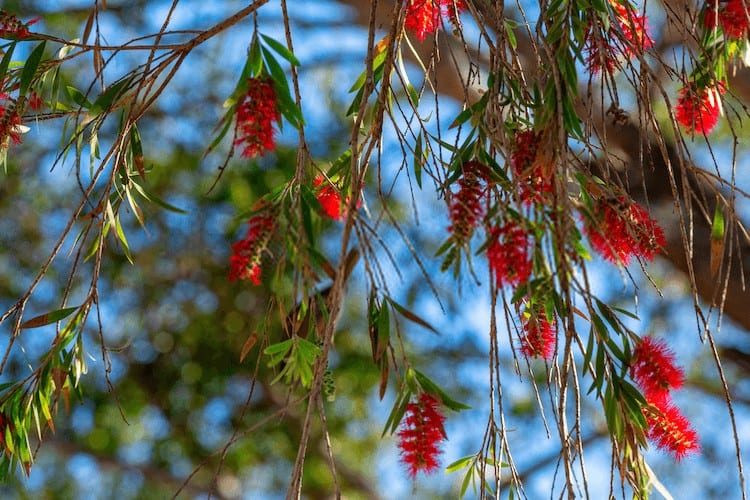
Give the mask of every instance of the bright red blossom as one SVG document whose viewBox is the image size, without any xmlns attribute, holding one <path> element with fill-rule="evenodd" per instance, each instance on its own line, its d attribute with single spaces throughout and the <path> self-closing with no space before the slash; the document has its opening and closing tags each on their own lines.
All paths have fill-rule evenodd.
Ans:
<svg viewBox="0 0 750 500">
<path fill-rule="evenodd" d="M 700 88 L 693 84 L 682 88 L 675 109 L 675 116 L 677 121 L 690 133 L 710 134 L 718 122 L 719 117 L 722 113 L 721 96 L 725 91 L 724 83 L 720 83 L 716 86 Z"/>
<path fill-rule="evenodd" d="M 585 230 L 594 249 L 612 263 L 627 265 L 631 257 L 651 259 L 666 243 L 663 231 L 654 219 L 650 217 L 648 211 L 634 201 L 628 201 L 623 197 L 615 199 L 599 199 L 594 206 L 594 220 L 585 220 Z"/>
<path fill-rule="evenodd" d="M 252 157 L 263 156 L 266 152 L 275 150 L 273 123 L 279 121 L 281 116 L 277 106 L 276 95 L 272 80 L 268 78 L 247 78 L 248 90 L 237 108 L 236 119 L 236 133 L 235 146 L 242 146 L 242 157 Z"/>
<path fill-rule="evenodd" d="M 684 371 L 675 365 L 675 356 L 664 340 L 658 340 L 646 336 L 634 350 L 630 370 L 631 376 L 642 390 L 647 400 L 652 401 L 658 401 L 667 398 L 670 390 L 678 390 L 684 382 Z"/>
<path fill-rule="evenodd" d="M 521 353 L 528 357 L 540 357 L 546 360 L 551 360 L 554 354 L 556 339 L 556 321 L 549 322 L 544 310 L 533 311 L 527 312 L 527 316 L 523 321 L 523 332 L 521 336 Z"/>
<path fill-rule="evenodd" d="M 19 144 L 22 142 L 21 135 L 22 131 L 21 126 L 23 122 L 19 109 L 15 100 L 6 94 L 1 92 L 0 97 L 3 100 L 0 103 L 0 148 L 4 148 L 8 146 L 11 139 L 14 144 Z"/>
<path fill-rule="evenodd" d="M 718 2 L 710 1 L 706 2 L 706 13 L 704 19 L 704 24 L 710 31 L 720 26 L 726 37 L 739 40 L 745 38 L 750 30 L 748 11 L 745 6 L 747 3 L 742 0 L 728 0 Z"/>
<path fill-rule="evenodd" d="M 419 41 L 424 41 L 428 34 L 434 34 L 441 25 L 443 16 L 454 19 L 457 11 L 465 9 L 463 0 L 418 0 L 407 0 L 405 20 L 405 28 L 414 33 Z"/>
<path fill-rule="evenodd" d="M 261 257 L 273 233 L 275 226 L 275 220 L 273 214 L 268 211 L 254 216 L 249 220 L 247 233 L 243 239 L 236 242 L 232 245 L 232 254 L 230 258 L 230 267 L 229 280 L 232 282 L 236 280 L 250 280 L 256 285 L 260 285 L 261 265 Z"/>
<path fill-rule="evenodd" d="M 407 406 L 405 416 L 401 423 L 401 427 L 398 433 L 399 441 L 398 446 L 401 450 L 401 460 L 406 466 L 410 477 L 415 478 L 419 471 L 430 473 L 435 471 L 439 465 L 438 458 L 441 452 L 439 446 L 442 441 L 447 439 L 443 424 L 446 418 L 439 410 L 440 404 L 436 399 L 428 394 L 422 393 L 416 402 L 410 402 Z"/>
<path fill-rule="evenodd" d="M 317 175 L 314 180 L 314 184 L 318 189 L 317 198 L 325 215 L 335 220 L 342 220 L 346 213 L 344 204 L 341 196 L 334 186 L 321 175 Z"/>
<path fill-rule="evenodd" d="M 652 405 L 642 410 L 647 420 L 648 428 L 647 437 L 656 444 L 659 448 L 672 454 L 678 461 L 690 454 L 699 453 L 700 449 L 698 434 L 691 426 L 689 421 L 672 402 L 668 397 L 657 401 L 648 401 Z"/>
<path fill-rule="evenodd" d="M 529 234 L 524 228 L 514 223 L 507 223 L 502 227 L 493 228 L 490 232 L 489 243 L 487 250 L 487 256 L 490 269 L 496 280 L 498 288 L 507 283 L 515 287 L 525 283 L 529 280 L 532 270 L 532 263 L 530 255 L 531 246 L 529 240 Z"/>
<path fill-rule="evenodd" d="M 476 160 L 470 160 L 464 164 L 462 168 L 463 174 L 458 181 L 460 189 L 452 198 L 450 206 L 450 213 L 451 225 L 448 229 L 456 240 L 460 242 L 467 242 L 473 234 L 474 230 L 484 215 L 483 199 L 486 194 L 486 189 L 482 182 L 486 177 L 487 166 Z"/>
<path fill-rule="evenodd" d="M 28 27 L 40 20 L 36 17 L 25 24 L 14 15 L 0 9 L 0 38 L 9 38 L 22 40 L 29 36 L 29 32 Z"/>
<path fill-rule="evenodd" d="M 623 4 L 612 1 L 611 5 L 615 13 L 615 20 L 619 26 L 619 30 L 613 26 L 602 36 L 596 36 L 594 32 L 595 27 L 591 26 L 587 35 L 584 49 L 587 53 L 586 64 L 589 70 L 595 74 L 603 70 L 610 74 L 619 69 L 622 62 L 627 61 L 654 45 L 653 39 L 648 35 L 647 20 L 646 15 L 640 15 L 630 3 Z"/>
<path fill-rule="evenodd" d="M 515 177 L 518 181 L 521 199 L 528 203 L 535 203 L 542 202 L 546 194 L 551 192 L 553 187 L 553 180 L 550 172 L 545 172 L 545 165 L 539 161 L 538 153 L 541 142 L 541 135 L 532 130 L 524 130 L 516 134 L 515 143 L 511 157 L 511 163 Z"/>
</svg>

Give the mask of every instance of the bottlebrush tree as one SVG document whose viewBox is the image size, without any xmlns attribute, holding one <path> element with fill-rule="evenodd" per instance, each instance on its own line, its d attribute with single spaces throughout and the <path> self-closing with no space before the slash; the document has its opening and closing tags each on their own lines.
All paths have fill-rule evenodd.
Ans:
<svg viewBox="0 0 750 500">
<path fill-rule="evenodd" d="M 603 261 L 633 282 L 649 281 L 649 263 L 660 257 L 685 273 L 695 302 L 697 342 L 703 339 L 715 358 L 715 375 L 729 411 L 742 489 L 741 438 L 709 318 L 717 309 L 747 328 L 744 256 L 749 239 L 735 208 L 746 193 L 733 169 L 700 170 L 694 150 L 712 151 L 713 134 L 740 140 L 750 82 L 747 71 L 750 12 L 743 2 L 696 3 L 560 0 L 515 5 L 477 0 L 350 1 L 367 43 L 356 77 L 341 83 L 348 92 L 339 150 L 314 155 L 311 145 L 321 126 L 309 118 L 316 103 L 305 100 L 303 43 L 294 3 L 257 0 L 200 29 L 173 28 L 185 11 L 178 1 L 158 10 L 160 29 L 109 45 L 105 1 L 82 13 L 75 40 L 57 32 L 50 12 L 1 12 L 0 141 L 6 177 L 24 170 L 14 159 L 32 144 L 34 134 L 57 138 L 45 169 L 66 168 L 77 187 L 57 212 L 53 243 L 45 255 L 31 258 L 35 272 L 12 298 L 6 292 L 0 321 L 7 342 L 1 367 L 0 418 L 3 475 L 32 471 L 36 460 L 73 400 L 88 401 L 84 385 L 93 337 L 113 400 L 122 400 L 112 382 L 105 301 L 118 301 L 117 278 L 108 274 L 109 262 L 122 257 L 135 269 L 142 265 L 138 241 L 148 230 L 152 210 L 180 211 L 154 193 L 155 177 L 178 182 L 178 175 L 159 171 L 158 133 L 142 134 L 174 91 L 179 73 L 190 72 L 192 104 L 217 116 L 214 130 L 200 132 L 208 193 L 234 189 L 232 173 L 263 163 L 273 182 L 247 181 L 258 189 L 236 213 L 238 232 L 222 235 L 225 260 L 213 294 L 262 298 L 242 322 L 238 368 L 249 385 L 229 439 L 175 484 L 174 493 L 184 492 L 212 459 L 218 478 L 229 451 L 290 414 L 297 416 L 287 497 L 301 497 L 311 486 L 309 455 L 325 449 L 329 494 L 342 495 L 336 433 L 327 426 L 336 415 L 335 397 L 355 397 L 341 390 L 342 355 L 340 325 L 345 302 L 359 301 L 366 327 L 347 340 L 369 349 L 362 379 L 376 374 L 368 388 L 381 399 L 383 439 L 396 442 L 392 458 L 416 484 L 440 469 L 463 473 L 457 482 L 460 495 L 495 496 L 503 487 L 524 494 L 524 475 L 514 462 L 513 443 L 542 437 L 514 436 L 507 424 L 500 367 L 509 359 L 549 420 L 547 434 L 557 436 L 561 495 L 588 496 L 583 429 L 599 417 L 611 444 L 610 494 L 649 496 L 654 488 L 665 491 L 644 456 L 654 446 L 681 462 L 701 453 L 701 435 L 672 397 L 687 377 L 668 341 L 651 335 L 632 307 L 625 308 L 602 299 L 588 277 Z M 475 453 L 446 464 L 441 458 L 451 421 L 471 408 L 420 360 L 420 342 L 406 334 L 405 324 L 437 331 L 426 315 L 401 299 L 398 258 L 383 234 L 394 229 L 421 270 L 421 300 L 442 301 L 435 274 L 459 287 L 479 284 L 489 306 L 485 331 L 489 346 L 482 363 L 488 388 L 482 425 L 477 427 Z M 189 57 L 220 37 L 225 53 L 243 54 L 222 104 L 200 99 L 209 75 L 191 69 Z M 439 245 L 419 247 L 420 237 L 401 229 L 403 221 L 422 217 L 442 221 Z M 25 360 L 25 370 L 11 369 L 8 361 L 24 356 L 24 340 L 35 329 L 54 333 L 40 355 Z M 433 198 L 430 213 L 419 215 L 414 202 L 395 209 L 397 185 Z M 256 384 L 277 408 L 253 420 Z M 226 317 L 215 307 L 205 335 L 220 337 Z M 582 399 L 597 401 L 599 416 L 581 413 Z M 60 272 L 67 276 L 58 287 L 42 286 Z M 176 259 L 184 251 L 159 242 Z M 208 370 L 195 362 L 183 370 Z M 347 296 L 354 286 L 365 293 Z"/>
</svg>

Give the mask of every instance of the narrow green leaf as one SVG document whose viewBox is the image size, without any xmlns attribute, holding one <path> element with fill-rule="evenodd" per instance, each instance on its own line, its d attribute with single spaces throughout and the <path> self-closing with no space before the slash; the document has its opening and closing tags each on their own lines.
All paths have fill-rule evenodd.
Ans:
<svg viewBox="0 0 750 500">
<path fill-rule="evenodd" d="M 126 93 L 133 79 L 132 75 L 131 77 L 123 79 L 109 86 L 103 93 L 99 95 L 90 107 L 90 111 L 93 116 L 109 111 L 114 102 Z"/>
<path fill-rule="evenodd" d="M 165 209 L 176 213 L 185 214 L 190 213 L 183 209 L 177 207 L 161 199 L 148 191 L 137 183 L 133 182 L 132 181 L 132 185 L 139 193 L 143 197 L 147 200 Z"/>
<path fill-rule="evenodd" d="M 118 239 L 122 243 L 124 252 L 126 257 L 131 264 L 134 263 L 130 252 L 129 245 L 127 241 L 126 237 L 121 225 L 120 220 L 119 213 L 115 218 L 115 232 Z"/>
<path fill-rule="evenodd" d="M 460 411 L 466 409 L 471 409 L 471 407 L 450 398 L 441 388 L 425 375 L 414 368 L 413 372 L 416 379 L 421 388 L 426 392 L 437 396 L 441 399 L 443 404 L 448 408 L 455 411 Z"/>
<path fill-rule="evenodd" d="M 295 66 L 299 66 L 300 64 L 299 60 L 296 57 L 288 48 L 274 39 L 262 34 L 260 35 L 267 44 L 279 55 L 285 59 L 291 64 Z"/>
<path fill-rule="evenodd" d="M 450 473 L 460 470 L 469 466 L 475 460 L 475 455 L 470 455 L 459 459 L 453 462 L 446 467 L 445 472 Z"/>
<path fill-rule="evenodd" d="M 42 41 L 32 51 L 25 63 L 21 75 L 19 85 L 19 95 L 25 95 L 28 91 L 33 80 L 40 63 L 43 56 L 46 45 L 46 41 Z"/>
<path fill-rule="evenodd" d="M 22 323 L 21 325 L 21 329 L 28 329 L 35 328 L 58 322 L 59 321 L 67 317 L 81 307 L 79 306 L 75 307 L 65 308 L 46 313 L 35 317 Z"/>
<path fill-rule="evenodd" d="M 13 53 L 16 46 L 16 42 L 11 42 L 13 43 L 9 44 L 1 61 L 0 62 L 0 81 L 4 81 L 10 63 L 12 59 Z"/>
<path fill-rule="evenodd" d="M 86 99 L 84 95 L 76 88 L 72 86 L 66 86 L 66 90 L 68 95 L 74 103 L 78 105 L 83 108 L 87 108 L 91 106 L 90 102 Z"/>
<path fill-rule="evenodd" d="M 418 134 L 416 142 L 414 152 L 414 159 L 413 164 L 415 179 L 419 188 L 422 189 L 422 166 L 424 159 L 423 151 L 422 146 L 422 135 Z"/>
<path fill-rule="evenodd" d="M 242 78 L 239 85 L 240 87 L 245 85 L 245 80 L 249 77 L 257 77 L 261 72 L 263 66 L 260 45 L 255 37 L 251 44 L 246 64 L 243 70 Z"/>
</svg>

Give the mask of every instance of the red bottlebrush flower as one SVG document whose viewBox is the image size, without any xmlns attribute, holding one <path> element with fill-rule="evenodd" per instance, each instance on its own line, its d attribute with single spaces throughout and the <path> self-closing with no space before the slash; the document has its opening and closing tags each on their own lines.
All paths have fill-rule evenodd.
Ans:
<svg viewBox="0 0 750 500">
<path fill-rule="evenodd" d="M 704 24 L 710 31 L 720 26 L 724 34 L 727 38 L 740 40 L 744 38 L 750 30 L 750 25 L 748 19 L 748 11 L 743 0 L 729 0 L 720 2 L 710 1 L 706 2 L 706 11 L 704 19 Z"/>
<path fill-rule="evenodd" d="M 610 74 L 617 70 L 623 62 L 631 59 L 645 50 L 653 46 L 653 40 L 648 33 L 646 15 L 640 15 L 630 3 L 622 4 L 612 1 L 611 5 L 615 13 L 615 21 L 620 28 L 611 27 L 603 36 L 596 36 L 594 32 L 595 27 L 591 26 L 587 34 L 584 49 L 587 53 L 585 62 L 590 72 L 597 74 L 603 70 Z"/>
<path fill-rule="evenodd" d="M 486 251 L 490 269 L 495 278 L 498 287 L 508 284 L 516 286 L 526 283 L 531 276 L 532 268 L 532 263 L 530 255 L 531 246 L 529 240 L 529 235 L 524 228 L 514 223 L 508 223 L 502 227 L 493 228 L 490 232 L 489 243 Z"/>
<path fill-rule="evenodd" d="M 254 216 L 249 220 L 247 233 L 243 239 L 236 242 L 232 245 L 232 254 L 230 258 L 230 269 L 229 278 L 230 282 L 249 279 L 256 285 L 260 285 L 261 263 L 262 253 L 266 248 L 275 227 L 275 221 L 273 213 L 266 212 Z"/>
<path fill-rule="evenodd" d="M 325 215 L 335 220 L 343 220 L 346 214 L 346 208 L 340 194 L 332 184 L 322 175 L 317 175 L 314 180 L 314 186 L 318 187 L 318 191 L 317 198 Z"/>
<path fill-rule="evenodd" d="M 643 409 L 648 425 L 647 437 L 661 449 L 672 454 L 678 461 L 690 454 L 700 452 L 699 438 L 696 432 L 691 426 L 689 421 L 672 402 L 668 397 L 655 401 L 649 401 L 650 406 Z"/>
<path fill-rule="evenodd" d="M 405 20 L 405 28 L 414 33 L 419 41 L 424 41 L 428 34 L 433 34 L 437 31 L 441 24 L 443 16 L 446 16 L 455 23 L 456 15 L 458 11 L 465 9 L 465 4 L 462 0 L 419 0 L 407 0 Z"/>
<path fill-rule="evenodd" d="M 39 111 L 44 107 L 44 102 L 40 96 L 35 92 L 32 91 L 28 99 L 28 106 L 34 111 Z"/>
<path fill-rule="evenodd" d="M 600 199 L 594 207 L 594 221 L 585 220 L 585 229 L 593 248 L 612 263 L 627 265 L 631 257 L 642 258 L 652 260 L 656 252 L 665 245 L 665 237 L 663 231 L 654 219 L 650 217 L 647 210 L 635 202 L 626 200 L 622 197 L 615 200 Z"/>
<path fill-rule="evenodd" d="M 5 94 L 0 94 L 0 98 L 6 98 L 9 102 L 0 103 L 0 149 L 7 148 L 11 139 L 14 144 L 22 143 L 21 134 L 28 129 L 22 125 L 22 119 L 16 102 Z"/>
<path fill-rule="evenodd" d="M 0 9 L 0 38 L 6 38 L 23 40 L 30 35 L 28 27 L 37 22 L 40 18 L 35 18 L 26 23 L 21 21 L 14 15 Z"/>
<path fill-rule="evenodd" d="M 543 309 L 526 311 L 526 317 L 523 321 L 523 332 L 521 336 L 521 353 L 528 357 L 540 357 L 546 360 L 551 360 L 554 354 L 556 339 L 556 321 L 549 322 Z"/>
<path fill-rule="evenodd" d="M 680 388 L 684 381 L 684 371 L 675 365 L 675 356 L 664 340 L 658 340 L 646 336 L 634 350 L 630 370 L 631 376 L 642 390 L 647 400 L 652 401 L 657 401 L 667 398 L 670 390 Z"/>
<path fill-rule="evenodd" d="M 441 13 L 440 2 L 436 0 L 409 0 L 406 11 L 405 28 L 414 33 L 419 41 L 424 41 L 427 35 L 435 33 L 440 25 L 441 21 Z"/>
<path fill-rule="evenodd" d="M 447 228 L 453 235 L 456 241 L 464 243 L 468 241 L 484 215 L 482 200 L 486 193 L 486 189 L 482 184 L 482 180 L 487 178 L 487 166 L 476 160 L 470 160 L 462 166 L 463 175 L 458 181 L 460 189 L 453 197 L 450 206 L 450 213 L 451 225 Z"/>
<path fill-rule="evenodd" d="M 273 123 L 279 121 L 281 116 L 277 106 L 276 95 L 271 78 L 247 78 L 248 90 L 237 108 L 236 119 L 236 133 L 235 146 L 242 146 L 242 157 L 249 157 L 263 156 L 266 152 L 275 150 Z"/>
<path fill-rule="evenodd" d="M 546 194 L 552 192 L 553 186 L 553 179 L 549 168 L 538 154 L 541 143 L 541 135 L 532 130 L 524 130 L 516 134 L 515 143 L 511 157 L 511 164 L 513 168 L 513 173 L 519 182 L 520 198 L 527 203 L 535 203 L 542 202 Z"/>
<path fill-rule="evenodd" d="M 698 133 L 709 135 L 718 122 L 719 117 L 722 113 L 721 96 L 725 91 L 725 86 L 721 82 L 716 86 L 699 88 L 694 84 L 682 88 L 675 109 L 675 116 L 678 122 L 690 133 Z"/>
<path fill-rule="evenodd" d="M 439 467 L 438 458 L 441 452 L 439 446 L 442 441 L 447 439 L 443 424 L 446 418 L 439 410 L 440 403 L 433 397 L 423 392 L 416 402 L 410 402 L 407 406 L 405 416 L 401 424 L 401 428 L 398 433 L 399 441 L 398 446 L 401 450 L 401 460 L 406 466 L 410 477 L 415 478 L 419 470 L 429 474 Z"/>
</svg>

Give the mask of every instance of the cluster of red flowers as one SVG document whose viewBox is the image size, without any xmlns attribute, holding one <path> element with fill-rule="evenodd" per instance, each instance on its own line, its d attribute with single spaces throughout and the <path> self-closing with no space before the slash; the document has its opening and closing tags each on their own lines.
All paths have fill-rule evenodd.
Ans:
<svg viewBox="0 0 750 500">
<path fill-rule="evenodd" d="M 708 29 L 713 30 L 720 26 L 726 38 L 740 40 L 745 38 L 750 30 L 750 25 L 748 17 L 748 5 L 745 0 L 727 0 L 719 2 L 712 0 L 706 2 L 706 11 L 704 19 L 704 24 Z"/>
<path fill-rule="evenodd" d="M 263 156 L 266 152 L 275 150 L 273 123 L 279 121 L 281 116 L 277 106 L 277 99 L 272 80 L 268 78 L 247 78 L 248 91 L 237 107 L 236 120 L 236 133 L 235 146 L 242 146 L 242 157 L 250 157 Z"/>
<path fill-rule="evenodd" d="M 248 229 L 245 237 L 232 245 L 232 254 L 230 258 L 230 270 L 229 277 L 230 281 L 250 279 L 256 285 L 260 285 L 261 263 L 262 253 L 266 248 L 275 227 L 275 219 L 272 211 L 266 211 L 252 217 L 248 223 Z"/>
<path fill-rule="evenodd" d="M 718 122 L 719 117 L 722 113 L 721 97 L 725 92 L 725 84 L 721 83 L 710 87 L 700 87 L 694 84 L 686 86 L 681 89 L 675 110 L 675 116 L 678 122 L 690 133 L 710 134 Z"/>
<path fill-rule="evenodd" d="M 487 248 L 487 256 L 490 269 L 496 280 L 497 286 L 501 287 L 506 284 L 516 287 L 527 282 L 532 274 L 532 262 L 530 252 L 529 234 L 522 226 L 509 222 L 501 227 L 495 227 L 490 231 L 489 244 Z"/>
<path fill-rule="evenodd" d="M 314 180 L 314 186 L 318 189 L 317 198 L 325 215 L 335 220 L 343 220 L 346 215 L 346 205 L 339 192 L 323 175 L 317 175 Z"/>
<path fill-rule="evenodd" d="M 615 13 L 615 20 L 618 27 L 611 26 L 603 37 L 595 35 L 593 25 L 587 34 L 585 50 L 587 52 L 586 63 L 588 70 L 595 74 L 603 70 L 610 74 L 614 73 L 623 61 L 628 61 L 645 50 L 653 46 L 653 41 L 648 33 L 646 16 L 638 14 L 634 7 L 629 3 L 619 3 L 615 0 L 611 0 L 610 4 Z"/>
<path fill-rule="evenodd" d="M 458 11 L 462 10 L 466 8 L 463 0 L 407 0 L 405 22 L 406 29 L 414 32 L 419 41 L 423 41 L 428 34 L 434 34 L 441 25 L 444 16 L 455 22 Z"/>
<path fill-rule="evenodd" d="M 523 333 L 521 337 L 521 353 L 528 357 L 540 357 L 546 360 L 551 360 L 554 354 L 556 342 L 556 320 L 549 321 L 545 312 L 542 308 L 536 308 L 526 312 L 527 317 L 522 321 Z"/>
<path fill-rule="evenodd" d="M 483 199 L 487 192 L 483 183 L 487 178 L 487 166 L 476 160 L 471 160 L 463 164 L 462 170 L 463 174 L 458 181 L 459 191 L 453 196 L 450 207 L 450 214 L 451 224 L 448 229 L 452 233 L 455 240 L 460 243 L 466 243 L 473 234 L 474 230 L 481 221 L 484 215 Z"/>
<path fill-rule="evenodd" d="M 631 257 L 650 259 L 665 245 L 665 237 L 663 231 L 656 221 L 650 217 L 647 210 L 635 202 L 621 197 L 616 199 L 599 199 L 594 206 L 594 220 L 586 220 L 584 226 L 593 248 L 612 263 L 627 265 Z"/>
<path fill-rule="evenodd" d="M 7 148 L 11 140 L 15 144 L 19 144 L 22 142 L 21 135 L 23 132 L 22 123 L 22 119 L 17 101 L 5 93 L 0 93 L 0 148 Z"/>
<path fill-rule="evenodd" d="M 398 433 L 399 441 L 398 446 L 401 451 L 402 461 L 406 466 L 411 477 L 415 478 L 419 470 L 429 474 L 439 467 L 438 458 L 441 452 L 439 445 L 446 437 L 444 426 L 445 416 L 439 411 L 440 403 L 436 399 L 428 394 L 422 393 L 416 402 L 410 402 L 407 406 L 405 416 L 401 424 L 401 428 Z"/>
<path fill-rule="evenodd" d="M 0 38 L 4 38 L 23 39 L 29 36 L 29 32 L 28 27 L 37 22 L 38 18 L 33 19 L 27 23 L 22 22 L 14 15 L 0 9 Z"/>
<path fill-rule="evenodd" d="M 516 134 L 514 147 L 511 157 L 511 164 L 519 185 L 521 199 L 528 203 L 541 203 L 546 193 L 551 193 L 553 186 L 551 172 L 545 172 L 545 165 L 541 162 L 538 154 L 541 141 L 541 135 L 532 130 L 524 130 Z"/>
<path fill-rule="evenodd" d="M 631 376 L 641 389 L 649 406 L 644 408 L 643 412 L 646 417 L 648 428 L 647 437 L 660 448 L 671 453 L 678 461 L 690 454 L 699 452 L 700 448 L 698 436 L 688 420 L 672 402 L 670 391 L 678 389 L 682 386 L 684 379 L 684 372 L 674 364 L 674 355 L 665 342 L 646 337 L 641 342 L 633 353 L 633 359 L 630 369 Z"/>
</svg>

